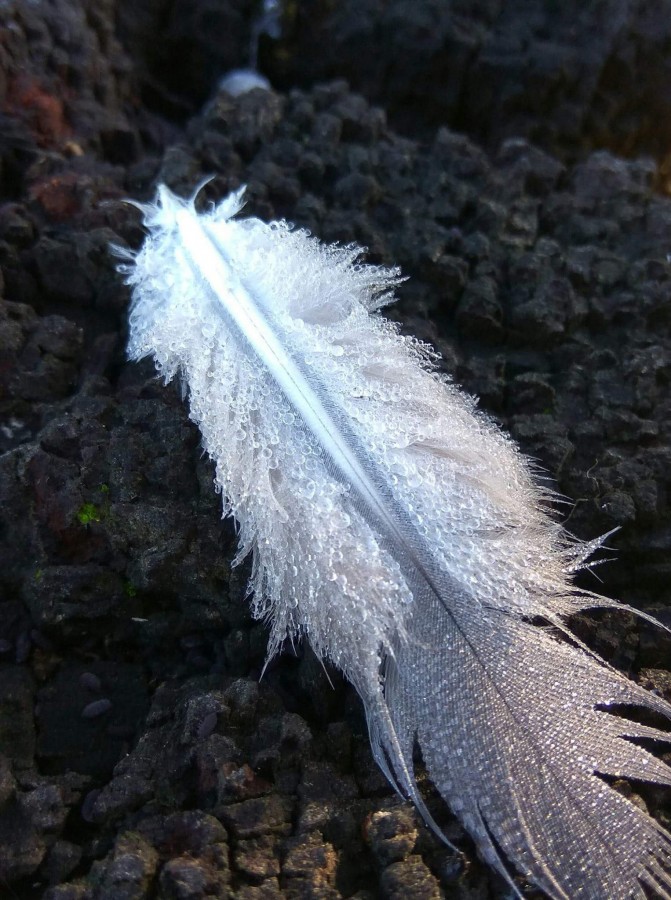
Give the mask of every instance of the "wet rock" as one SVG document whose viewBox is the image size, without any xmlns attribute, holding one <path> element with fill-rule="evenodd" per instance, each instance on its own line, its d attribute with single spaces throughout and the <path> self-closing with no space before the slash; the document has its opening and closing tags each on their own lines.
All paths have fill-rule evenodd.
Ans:
<svg viewBox="0 0 671 900">
<path fill-rule="evenodd" d="M 289 843 L 282 867 L 282 872 L 286 882 L 286 890 L 289 896 L 317 896 L 334 899 L 340 895 L 335 889 L 335 879 L 337 856 L 333 846 L 325 842 L 318 832 L 313 832 Z"/>
<path fill-rule="evenodd" d="M 35 689 L 32 677 L 25 667 L 7 665 L 2 667 L 2 678 L 0 678 L 0 746 L 13 766 L 20 769 L 32 766 L 34 761 L 36 737 L 33 711 L 35 699 L 34 694 Z"/>
<path fill-rule="evenodd" d="M 385 896 L 397 900 L 404 898 L 416 898 L 416 900 L 438 900 L 441 896 L 441 891 L 437 880 L 420 857 L 413 855 L 401 861 L 392 863 L 383 871 L 381 879 L 381 887 Z"/>
<path fill-rule="evenodd" d="M 33 827 L 29 813 L 22 805 L 19 798 L 7 804 L 0 815 L 0 841 L 3 847 L 3 852 L 0 856 L 0 877 L 6 885 L 32 876 L 37 870 L 45 857 L 46 849 L 45 841 L 37 829 Z"/>
<path fill-rule="evenodd" d="M 63 831 L 69 810 L 67 802 L 69 798 L 66 785 L 56 785 L 45 779 L 28 776 L 7 798 L 0 811 L 0 841 L 4 850 L 0 855 L 0 876 L 8 883 L 16 882 L 29 877 L 34 877 L 46 857 L 45 872 L 49 867 L 48 852 L 55 847 Z"/>
<path fill-rule="evenodd" d="M 108 128 L 113 119 L 129 127 L 120 108 L 129 93 L 128 65 L 114 34 L 113 16 L 109 7 L 88 8 L 88 3 L 56 2 L 47 9 L 38 11 L 29 4 L 13 3 L 4 6 L 1 13 L 2 27 L 7 36 L 3 90 L 4 110 L 20 124 L 27 145 L 24 159 L 16 146 L 8 171 L 21 172 L 30 158 L 28 152 L 32 143 L 49 151 L 81 154 L 84 148 L 99 147 L 100 133 Z"/>
<path fill-rule="evenodd" d="M 60 833 L 64 825 L 68 811 L 63 800 L 62 792 L 55 784 L 41 783 L 31 790 L 21 795 L 20 804 L 29 816 L 34 828 L 43 834 L 52 833 Z"/>
<path fill-rule="evenodd" d="M 249 725 L 254 719 L 260 697 L 258 685 L 247 679 L 238 679 L 225 690 L 224 698 L 230 706 L 231 721 L 242 726 Z"/>
<path fill-rule="evenodd" d="M 63 840 L 57 840 L 50 849 L 40 871 L 41 875 L 49 884 L 56 885 L 67 880 L 79 864 L 82 856 L 82 850 L 80 846 L 71 842 Z"/>
<path fill-rule="evenodd" d="M 236 892 L 239 897 L 243 900 L 274 900 L 283 896 L 283 892 L 281 891 L 278 879 L 270 877 L 264 880 L 259 886 L 253 885 L 245 885 L 238 888 Z"/>
<path fill-rule="evenodd" d="M 9 801 L 14 797 L 16 786 L 10 767 L 9 760 L 4 756 L 0 756 L 0 810 L 2 810 Z"/>
<path fill-rule="evenodd" d="M 485 341 L 497 342 L 502 336 L 503 330 L 503 309 L 498 297 L 497 285 L 492 278 L 482 277 L 470 283 L 464 292 L 458 305 L 456 313 L 456 323 L 465 337 L 472 337 Z"/>
<path fill-rule="evenodd" d="M 280 846 L 278 839 L 271 835 L 264 835 L 257 838 L 238 841 L 234 852 L 233 860 L 236 870 L 251 879 L 264 879 L 280 875 L 280 856 L 279 852 Z"/>
<path fill-rule="evenodd" d="M 200 694 L 188 700 L 185 707 L 184 728 L 182 738 L 182 742 L 186 744 L 207 739 L 216 727 L 219 716 L 224 719 L 228 718 L 229 711 L 223 692 L 214 692 Z"/>
<path fill-rule="evenodd" d="M 129 775 L 119 775 L 97 793 L 86 816 L 87 820 L 96 823 L 106 823 L 121 819 L 129 812 L 139 808 L 152 797 L 153 792 L 151 784 L 148 780 L 139 776 Z"/>
<path fill-rule="evenodd" d="M 291 829 L 290 824 L 293 807 L 293 802 L 289 797 L 271 796 L 255 798 L 223 807 L 219 811 L 222 821 L 239 838 L 250 838 L 268 833 L 289 834 Z"/>
<path fill-rule="evenodd" d="M 9 74 L 40 69 L 39 85 L 0 86 L 9 97 L 0 132 L 0 184 L 10 201 L 0 207 L 0 264 L 5 301 L 0 308 L 0 735 L 10 764 L 0 768 L 0 827 L 10 888 L 20 894 L 29 883 L 48 897 L 143 896 L 377 896 L 491 893 L 482 865 L 445 852 L 405 807 L 394 807 L 389 785 L 372 758 L 360 702 L 309 650 L 264 665 L 266 632 L 250 619 L 244 592 L 247 572 L 229 570 L 236 537 L 212 488 L 213 472 L 176 388 L 157 381 L 151 364 L 124 364 L 127 295 L 107 253 L 108 240 L 138 246 L 143 236 L 138 211 L 118 202 L 123 195 L 148 199 L 158 178 L 187 195 L 207 173 L 217 176 L 203 191 L 204 204 L 247 181 L 249 214 L 286 217 L 323 238 L 366 243 L 374 261 L 400 266 L 408 276 L 390 313 L 404 331 L 436 343 L 447 361 L 439 363 L 501 421 L 577 505 L 564 511 L 571 529 L 588 538 L 626 522 L 607 554 L 620 560 L 599 569 L 603 589 L 663 615 L 668 596 L 671 346 L 669 342 L 671 205 L 656 189 L 664 173 L 651 163 L 589 153 L 590 144 L 617 146 L 622 105 L 583 115 L 608 95 L 628 104 L 647 80 L 616 91 L 600 81 L 589 99 L 575 73 L 603 71 L 603 53 L 585 61 L 571 55 L 589 31 L 606 54 L 655 44 L 655 34 L 628 32 L 644 20 L 642 7 L 607 3 L 602 12 L 548 9 L 520 17 L 518 6 L 389 3 L 379 18 L 364 4 L 287 12 L 281 41 L 263 40 L 260 58 L 278 75 L 273 48 L 300 47 L 307 68 L 334 58 L 368 85 L 387 65 L 388 83 L 379 82 L 386 109 L 378 110 L 340 81 L 231 97 L 207 86 L 209 100 L 184 129 L 179 124 L 195 106 L 206 70 L 187 55 L 159 57 L 182 38 L 194 50 L 208 40 L 207 65 L 246 51 L 253 6 L 244 0 L 226 13 L 232 32 L 216 47 L 207 28 L 208 5 L 184 3 L 52 4 L 42 17 L 20 0 L 0 12 L 11 24 Z M 669 659 L 664 637 L 616 616 L 585 627 L 584 636 L 619 665 L 663 667 Z M 133 51 L 136 74 L 125 68 L 111 29 L 113 10 Z M 332 38 L 319 61 L 301 42 L 327 25 Z M 616 41 L 592 28 L 615 9 L 625 29 Z M 392 36 L 378 56 L 349 49 L 386 33 Z M 403 138 L 388 125 L 386 112 L 407 129 Z M 649 146 L 642 126 L 630 146 Z M 123 92 L 139 72 L 133 101 Z M 157 35 L 169 37 L 151 56 Z M 173 119 L 160 122 L 147 105 Z M 169 36 L 155 27 L 164 15 Z"/>
<path fill-rule="evenodd" d="M 32 254 L 40 285 L 48 298 L 55 302 L 61 302 L 70 307 L 89 307 L 94 304 L 103 286 L 103 282 L 113 270 L 108 246 L 116 240 L 116 235 L 110 229 L 96 229 L 84 234 L 78 234 L 59 239 L 48 237 L 40 238 L 33 249 Z"/>
<path fill-rule="evenodd" d="M 213 816 L 198 810 L 176 812 L 168 815 L 145 818 L 138 826 L 139 832 L 155 847 L 163 854 L 172 852 L 199 857 L 206 853 L 210 846 L 226 843 L 227 833 L 221 823 Z"/>
<path fill-rule="evenodd" d="M 496 156 L 495 160 L 511 196 L 528 193 L 533 196 L 546 195 L 557 184 L 565 169 L 561 162 L 550 154 L 544 152 L 525 139 L 514 137 L 503 142 Z"/>
<path fill-rule="evenodd" d="M 544 347 L 556 342 L 568 333 L 584 314 L 585 306 L 577 301 L 569 282 L 559 277 L 539 286 L 532 298 L 518 303 L 513 301 L 510 312 L 510 326 L 513 331 L 521 333 L 532 346 L 536 343 Z"/>
<path fill-rule="evenodd" d="M 418 835 L 418 831 L 414 811 L 408 807 L 373 813 L 368 820 L 366 834 L 373 853 L 380 866 L 386 867 L 392 864 L 406 859 L 414 850 Z"/>
<path fill-rule="evenodd" d="M 81 566 L 49 566 L 41 570 L 41 577 L 28 582 L 26 586 L 26 600 L 30 608 L 35 611 L 35 622 L 47 628 L 78 620 L 100 618 L 122 605 L 125 599 L 123 580 L 103 566 L 90 564 Z M 48 596 L 50 602 L 44 603 Z"/>
<path fill-rule="evenodd" d="M 68 396 L 76 386 L 82 354 L 83 332 L 74 323 L 60 316 L 37 317 L 32 309 L 22 304 L 0 302 L 0 337 L 3 363 L 0 378 L 0 407 L 20 418 L 26 416 L 29 403 L 53 401 Z"/>
<path fill-rule="evenodd" d="M 93 897 L 94 893 L 92 888 L 82 883 L 70 883 L 49 888 L 44 894 L 45 900 L 89 900 Z"/>
<path fill-rule="evenodd" d="M 523 137 L 549 150 L 568 155 L 580 153 L 587 147 L 614 147 L 626 152 L 650 153 L 663 160 L 671 144 L 668 133 L 651 125 L 656 120 L 668 121 L 668 100 L 655 87 L 668 78 L 668 61 L 663 53 L 669 27 L 658 7 L 611 0 L 603 5 L 586 7 L 575 3 L 537 7 L 531 16 L 523 2 L 465 5 L 428 0 L 410 5 L 399 0 L 378 8 L 374 2 L 356 3 L 350 1 L 335 7 L 320 2 L 306 14 L 285 15 L 281 38 L 264 46 L 264 71 L 277 83 L 314 83 L 336 75 L 347 78 L 353 88 L 387 110 L 393 124 L 408 132 L 423 133 L 445 123 L 468 133 L 493 149 Z M 541 186 L 549 173 L 543 172 Z"/>
<path fill-rule="evenodd" d="M 112 857 L 105 869 L 105 873 L 100 885 L 98 896 L 107 900 L 142 900 L 147 894 L 157 868 L 158 855 L 154 849 L 137 834 L 125 832 L 116 842 Z"/>
<path fill-rule="evenodd" d="M 210 896 L 222 896 L 226 890 L 228 883 L 228 871 L 224 868 L 220 869 L 205 860 L 180 857 L 168 861 L 162 868 L 159 878 L 159 885 L 162 896 L 169 900 L 194 900 Z M 226 859 L 223 852 L 215 862 L 224 863 Z"/>
<path fill-rule="evenodd" d="M 37 720 L 39 732 L 39 751 L 42 758 L 49 759 L 52 770 L 70 770 L 106 779 L 146 711 L 146 689 L 140 672 L 137 667 L 119 662 L 96 665 L 96 670 L 113 707 L 105 715 L 83 718 L 82 711 L 90 701 L 90 695 L 80 681 L 82 666 L 64 666 L 40 691 Z M 127 737 L 109 732 L 113 725 L 129 725 Z"/>
</svg>

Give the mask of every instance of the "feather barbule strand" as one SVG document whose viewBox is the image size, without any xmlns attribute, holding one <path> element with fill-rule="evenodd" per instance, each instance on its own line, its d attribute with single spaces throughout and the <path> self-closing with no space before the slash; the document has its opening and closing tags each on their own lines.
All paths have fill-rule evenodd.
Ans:
<svg viewBox="0 0 671 900">
<path fill-rule="evenodd" d="M 154 204 L 141 205 L 149 235 L 139 253 L 127 255 L 123 270 L 133 288 L 128 355 L 133 359 L 152 356 L 165 381 L 180 376 L 188 392 L 189 411 L 216 466 L 215 483 L 239 528 L 238 562 L 252 552 L 252 608 L 270 627 L 269 656 L 288 638 L 306 637 L 317 654 L 337 665 L 354 684 L 365 705 L 374 756 L 398 792 L 412 799 L 434 828 L 415 783 L 412 753 L 419 744 L 430 778 L 476 842 L 482 855 L 518 893 L 505 859 L 552 898 L 644 899 L 646 889 L 671 898 L 671 838 L 653 819 L 613 789 L 600 776 L 627 777 L 670 785 L 671 770 L 634 740 L 668 740 L 668 733 L 613 715 L 607 708 L 637 705 L 671 719 L 671 707 L 613 670 L 568 635 L 565 618 L 580 609 L 620 605 L 574 587 L 570 578 L 599 543 L 583 545 L 569 537 L 548 512 L 548 499 L 517 446 L 435 367 L 435 353 L 377 313 L 392 297 L 400 272 L 362 263 L 360 247 L 327 245 L 286 223 L 234 217 L 243 205 L 240 190 L 203 215 L 162 186 Z"/>
</svg>

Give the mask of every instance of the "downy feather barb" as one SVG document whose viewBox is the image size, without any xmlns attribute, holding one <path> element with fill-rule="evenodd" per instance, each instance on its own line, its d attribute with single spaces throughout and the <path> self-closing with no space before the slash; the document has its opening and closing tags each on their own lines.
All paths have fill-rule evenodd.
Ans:
<svg viewBox="0 0 671 900">
<path fill-rule="evenodd" d="M 397 791 L 413 800 L 433 828 L 413 776 L 413 751 L 418 744 L 434 785 L 474 839 L 483 857 L 515 888 L 505 859 L 552 898 L 626 900 L 652 892 L 671 899 L 671 837 L 650 817 L 609 786 L 600 775 L 627 777 L 671 785 L 671 770 L 635 740 L 668 740 L 668 733 L 612 714 L 608 708 L 636 705 L 671 718 L 671 707 L 610 668 L 568 634 L 565 617 L 583 608 L 620 605 L 574 587 L 570 578 L 599 543 L 583 545 L 571 539 L 547 512 L 547 499 L 517 447 L 460 391 L 434 368 L 434 353 L 376 313 L 391 297 L 400 272 L 360 263 L 360 248 L 327 245 L 286 223 L 233 218 L 243 204 L 240 190 L 203 215 L 162 186 L 154 203 L 141 206 L 148 234 L 141 251 L 127 255 L 123 270 L 133 288 L 128 352 L 132 360 L 152 356 L 165 381 L 179 375 L 188 391 L 190 414 L 216 467 L 215 482 L 240 529 L 237 562 L 253 552 L 252 611 L 270 624 L 269 656 L 288 638 L 304 637 L 351 680 L 364 702 L 374 756 Z"/>
</svg>

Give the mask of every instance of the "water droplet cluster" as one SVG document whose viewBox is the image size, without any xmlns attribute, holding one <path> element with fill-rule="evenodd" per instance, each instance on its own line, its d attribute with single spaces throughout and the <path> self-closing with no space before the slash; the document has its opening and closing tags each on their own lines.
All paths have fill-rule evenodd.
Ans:
<svg viewBox="0 0 671 900">
<path fill-rule="evenodd" d="M 565 539 L 540 508 L 540 496 L 520 455 L 510 441 L 474 408 L 474 402 L 432 369 L 432 351 L 371 312 L 387 301 L 400 273 L 359 263 L 360 248 L 328 246 L 282 222 L 266 224 L 253 219 L 231 221 L 237 203 L 230 199 L 207 218 L 242 282 L 319 391 L 349 419 L 367 467 L 390 485 L 422 546 L 429 548 L 441 570 L 462 586 L 469 602 L 486 606 L 515 603 L 523 615 L 543 614 L 537 599 L 566 589 Z M 136 288 L 131 313 L 130 357 L 154 356 L 159 373 L 167 380 L 179 374 L 188 386 L 190 414 L 201 430 L 205 449 L 216 462 L 216 484 L 224 498 L 224 511 L 233 514 L 241 527 L 238 560 L 254 552 L 253 605 L 255 614 L 272 622 L 271 652 L 287 635 L 302 631 L 338 664 L 351 657 L 352 647 L 368 655 L 391 643 L 401 631 L 412 592 L 392 555 L 359 511 L 355 499 L 257 357 L 237 340 L 217 311 L 217 301 L 179 244 L 174 214 L 189 205 L 163 192 L 158 206 L 144 209 L 150 233 L 128 274 Z M 345 648 L 333 643 L 336 631 L 354 636 Z"/>
</svg>

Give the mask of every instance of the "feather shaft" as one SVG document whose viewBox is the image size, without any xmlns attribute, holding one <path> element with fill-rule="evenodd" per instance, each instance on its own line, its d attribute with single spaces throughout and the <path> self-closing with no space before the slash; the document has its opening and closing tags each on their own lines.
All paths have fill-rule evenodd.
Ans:
<svg viewBox="0 0 671 900">
<path fill-rule="evenodd" d="M 342 434 L 342 428 L 328 412 L 296 362 L 286 350 L 286 343 L 277 338 L 279 328 L 276 322 L 272 328 L 267 316 L 262 314 L 252 294 L 241 281 L 228 261 L 226 248 L 210 229 L 187 211 L 182 209 L 175 218 L 195 274 L 207 281 L 214 295 L 221 304 L 228 319 L 233 322 L 260 362 L 264 366 L 338 470 L 345 483 L 358 493 L 364 503 L 391 532 L 396 540 L 402 542 L 403 538 L 374 485 L 352 451 L 352 438 L 347 439 Z"/>
<path fill-rule="evenodd" d="M 390 546 L 403 551 L 403 567 L 408 578 L 423 579 L 439 601 L 444 603 L 437 573 L 429 571 L 433 567 L 428 553 L 420 551 L 418 536 L 412 533 L 412 527 L 384 488 L 383 476 L 376 471 L 373 478 L 359 460 L 365 456 L 355 436 L 345 422 L 339 410 L 328 411 L 299 364 L 287 350 L 287 338 L 280 339 L 281 327 L 262 307 L 254 293 L 237 275 L 225 243 L 206 222 L 202 222 L 187 209 L 179 209 L 174 218 L 195 278 L 205 281 L 220 305 L 226 318 L 239 333 L 290 403 L 335 467 L 343 484 L 358 496 L 358 508 L 363 511 L 369 521 L 385 532 Z M 368 469 L 374 468 L 368 460 Z"/>
</svg>

